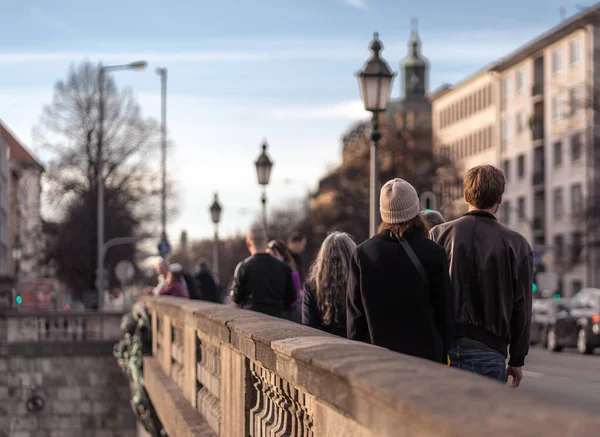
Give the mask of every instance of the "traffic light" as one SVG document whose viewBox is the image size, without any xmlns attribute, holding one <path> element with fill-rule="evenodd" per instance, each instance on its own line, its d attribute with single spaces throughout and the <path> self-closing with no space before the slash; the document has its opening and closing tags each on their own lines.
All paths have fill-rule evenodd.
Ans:
<svg viewBox="0 0 600 437">
<path fill-rule="evenodd" d="M 556 293 L 554 296 L 554 300 L 556 301 L 560 301 L 561 299 L 561 295 L 560 293 Z"/>
<path fill-rule="evenodd" d="M 538 291 L 538 287 L 536 283 L 537 282 L 533 282 L 532 287 L 532 292 L 535 293 Z"/>
<path fill-rule="evenodd" d="M 16 304 L 19 305 L 22 303 L 22 298 L 20 294 L 17 294 L 16 298 L 15 299 Z"/>
</svg>

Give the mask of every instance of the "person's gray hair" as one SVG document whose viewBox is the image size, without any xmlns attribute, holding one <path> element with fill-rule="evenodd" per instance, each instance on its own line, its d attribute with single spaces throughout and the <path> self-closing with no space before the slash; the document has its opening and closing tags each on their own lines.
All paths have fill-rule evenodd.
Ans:
<svg viewBox="0 0 600 437">
<path fill-rule="evenodd" d="M 247 238 L 255 247 L 260 248 L 266 248 L 268 241 L 267 233 L 264 227 L 259 225 L 255 225 L 250 228 L 247 235 Z"/>
<path fill-rule="evenodd" d="M 424 213 L 424 217 L 425 219 L 428 223 L 431 229 L 435 227 L 446 222 L 443 216 L 440 212 L 433 210 L 429 210 Z"/>
<path fill-rule="evenodd" d="M 333 232 L 323 242 L 316 259 L 311 267 L 308 278 L 308 283 L 315 287 L 317 305 L 320 311 L 323 325 L 329 325 L 333 323 L 344 324 L 346 320 L 346 307 L 347 285 L 350 272 L 350 266 L 351 256 L 357 245 L 349 234 L 341 232 Z"/>
</svg>

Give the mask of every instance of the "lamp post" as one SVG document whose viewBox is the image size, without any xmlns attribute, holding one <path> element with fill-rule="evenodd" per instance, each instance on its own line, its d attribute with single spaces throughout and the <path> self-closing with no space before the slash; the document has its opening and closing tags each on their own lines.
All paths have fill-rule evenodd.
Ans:
<svg viewBox="0 0 600 437">
<path fill-rule="evenodd" d="M 158 67 L 155 71 L 161 78 L 161 176 L 162 182 L 161 205 L 161 242 L 164 241 L 168 242 L 166 230 L 166 163 L 167 155 L 166 151 L 167 147 L 166 114 L 166 97 L 167 75 L 167 69 Z"/>
<path fill-rule="evenodd" d="M 370 169 L 370 195 L 369 232 L 371 237 L 376 234 L 379 220 L 379 182 L 377 149 L 378 143 L 381 138 L 381 134 L 379 130 L 379 114 L 387 109 L 389 101 L 391 86 L 395 75 L 387 63 L 380 55 L 383 46 L 375 31 L 373 40 L 370 45 L 372 56 L 367 60 L 362 69 L 356 75 L 359 80 L 360 90 L 365 109 L 372 113 L 372 126 L 370 156 L 371 154 Z"/>
<path fill-rule="evenodd" d="M 97 163 L 96 161 L 97 172 L 96 176 L 97 180 L 97 258 L 96 284 L 98 299 L 98 306 L 100 310 L 103 304 L 104 278 L 103 258 L 104 248 L 104 174 L 103 166 L 104 166 L 103 150 L 104 108 L 104 96 L 105 76 L 106 72 L 122 70 L 140 70 L 145 69 L 147 65 L 147 61 L 137 61 L 125 65 L 107 66 L 100 66 L 98 75 L 99 109 L 99 114 L 97 142 Z"/>
<path fill-rule="evenodd" d="M 262 152 L 255 162 L 257 174 L 258 182 L 262 187 L 263 191 L 261 199 L 262 207 L 263 225 L 267 233 L 267 211 L 266 202 L 267 204 L 266 188 L 269 183 L 272 168 L 274 164 L 267 154 L 266 152 L 268 145 L 265 139 L 262 145 Z"/>
<path fill-rule="evenodd" d="M 218 231 L 218 225 L 220 221 L 221 216 L 222 208 L 218 200 L 218 194 L 215 192 L 213 204 L 211 205 L 210 210 L 212 220 L 215 225 L 214 239 L 213 248 L 213 273 L 218 275 L 219 271 L 219 251 L 218 246 L 219 242 Z"/>
</svg>

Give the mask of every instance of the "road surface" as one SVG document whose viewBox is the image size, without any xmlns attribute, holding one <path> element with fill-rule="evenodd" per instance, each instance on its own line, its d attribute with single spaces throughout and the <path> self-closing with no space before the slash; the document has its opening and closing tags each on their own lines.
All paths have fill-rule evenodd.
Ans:
<svg viewBox="0 0 600 437">
<path fill-rule="evenodd" d="M 577 409 L 581 409 L 600 416 L 600 350 L 597 349 L 594 356 L 582 356 L 574 349 L 567 349 L 560 353 L 553 353 L 538 347 L 532 347 L 526 361 L 524 379 L 519 390 L 526 394 L 539 396 L 549 401 Z"/>
</svg>

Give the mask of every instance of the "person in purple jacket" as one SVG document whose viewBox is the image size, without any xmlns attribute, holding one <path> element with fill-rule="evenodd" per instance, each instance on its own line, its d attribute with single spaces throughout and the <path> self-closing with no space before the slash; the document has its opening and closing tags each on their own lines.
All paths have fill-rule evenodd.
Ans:
<svg viewBox="0 0 600 437">
<path fill-rule="evenodd" d="M 271 240 L 267 247 L 267 252 L 285 262 L 292 270 L 292 277 L 296 291 L 296 299 L 285 312 L 284 318 L 293 321 L 297 323 L 301 323 L 301 313 L 302 291 L 302 287 L 300 274 L 298 271 L 294 258 L 284 242 L 280 240 Z"/>
<path fill-rule="evenodd" d="M 179 264 L 173 264 L 170 266 L 170 270 L 167 277 L 167 285 L 160 290 L 159 295 L 168 295 L 172 296 L 185 298 L 189 298 L 189 293 L 186 285 L 183 279 L 183 267 Z"/>
</svg>

